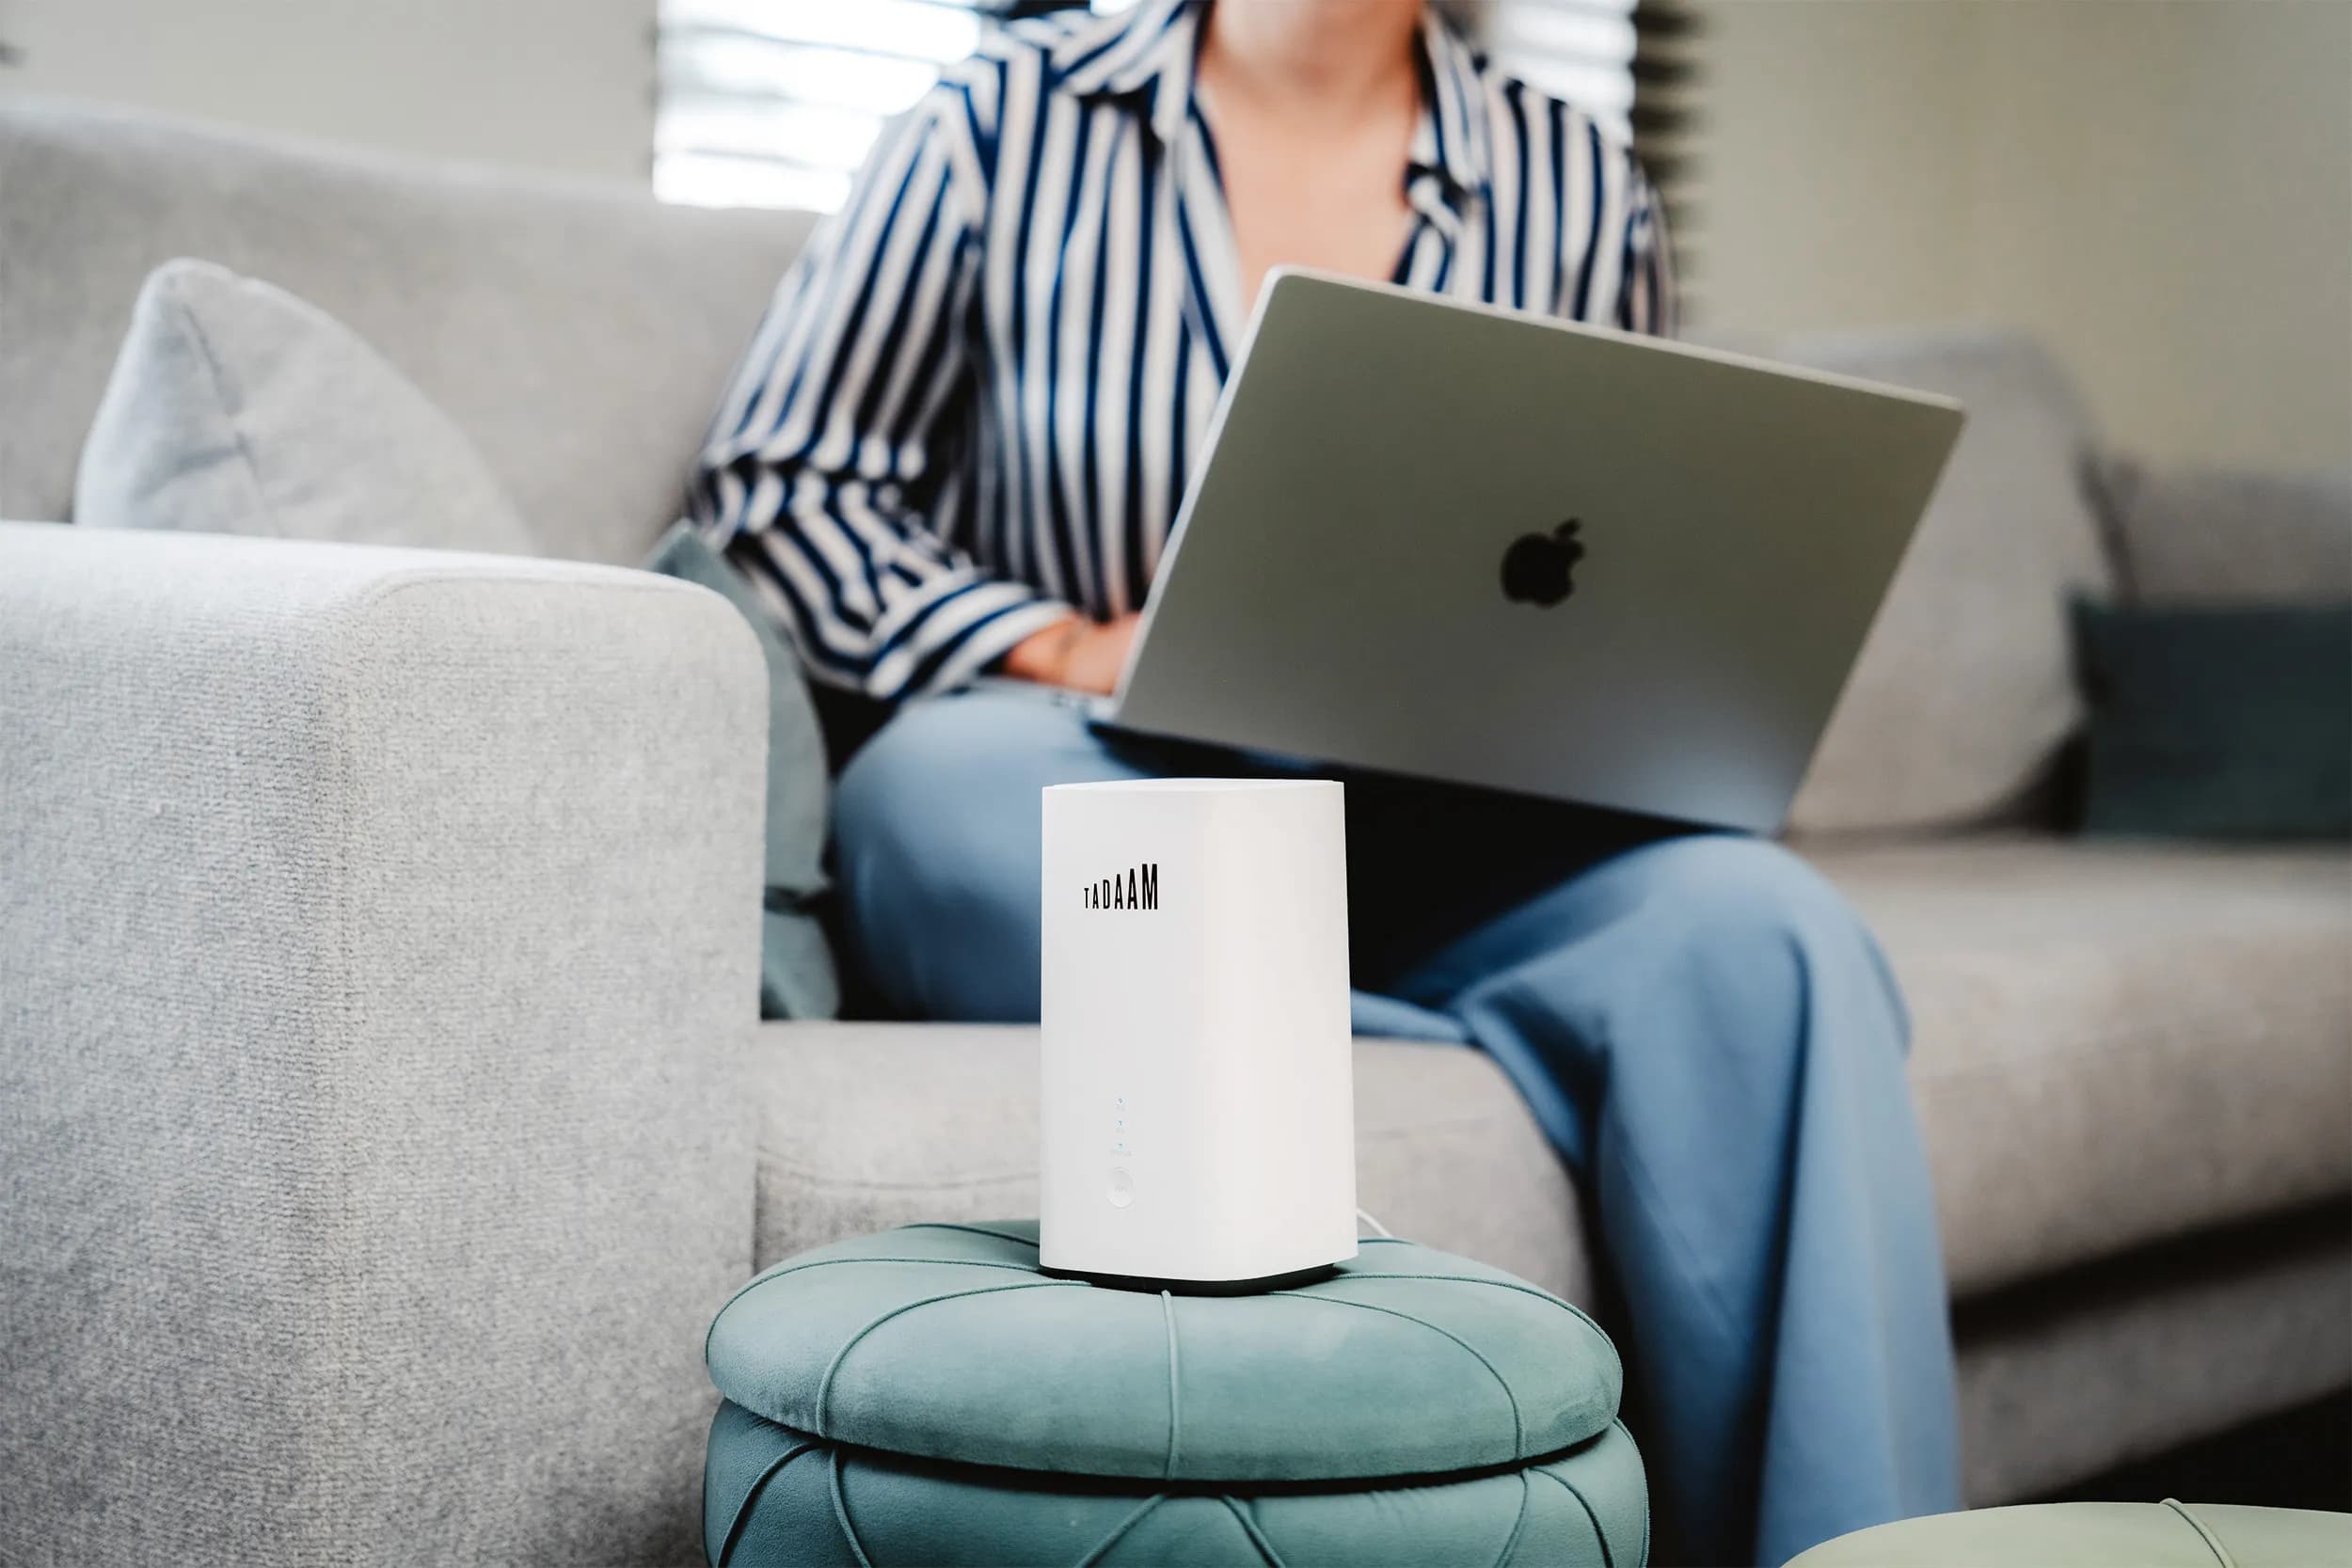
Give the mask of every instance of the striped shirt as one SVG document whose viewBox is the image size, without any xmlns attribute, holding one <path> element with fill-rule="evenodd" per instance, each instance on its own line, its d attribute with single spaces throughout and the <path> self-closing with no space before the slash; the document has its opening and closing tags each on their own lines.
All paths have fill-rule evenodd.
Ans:
<svg viewBox="0 0 2352 1568">
<path fill-rule="evenodd" d="M 1072 608 L 1104 620 L 1142 605 L 1248 314 L 1212 133 L 1192 88 L 1200 7 L 1188 0 L 1151 0 L 1123 15 L 1025 23 L 1002 31 L 886 134 L 845 207 L 823 226 L 784 279 L 714 421 L 690 486 L 692 516 L 753 580 L 817 677 L 887 699 L 958 687 Z M 1672 280 L 1659 205 L 1627 149 L 1582 113 L 1491 69 L 1432 12 L 1420 27 L 1421 117 L 1403 178 L 1411 224 L 1393 280 L 1436 293 L 1652 333 L 1672 330 Z"/>
</svg>

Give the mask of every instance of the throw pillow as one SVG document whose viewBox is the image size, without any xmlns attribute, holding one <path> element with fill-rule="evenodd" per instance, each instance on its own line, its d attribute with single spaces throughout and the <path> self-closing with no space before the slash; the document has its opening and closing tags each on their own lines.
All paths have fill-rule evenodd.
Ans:
<svg viewBox="0 0 2352 1568">
<path fill-rule="evenodd" d="M 283 291 L 205 261 L 180 258 L 154 270 L 140 292 L 130 327 L 84 448 L 76 482 L 73 520 L 87 526 L 165 529 L 521 554 L 537 554 L 526 527 L 472 446 L 444 414 L 367 343 L 326 313 Z"/>
<path fill-rule="evenodd" d="M 1790 813 L 1790 829 L 1807 832 L 1928 831 L 2016 816 L 2078 725 L 2082 708 L 2070 673 L 2064 603 L 2070 590 L 2104 593 L 2109 578 L 2085 477 L 2090 423 L 2068 378 L 2036 342 L 2011 332 L 1966 329 L 1874 334 L 1786 345 L 1777 356 L 1799 364 L 1956 396 L 1969 420 L 1864 648 Z"/>
<path fill-rule="evenodd" d="M 680 521 L 663 536 L 646 568 L 711 589 L 729 600 L 754 628 L 769 668 L 770 707 L 765 905 L 760 1004 L 763 1018 L 832 1018 L 840 1005 L 837 974 L 816 906 L 828 886 L 821 863 L 826 840 L 829 787 L 825 746 L 797 656 L 777 634 L 747 581 L 687 523 Z"/>
<path fill-rule="evenodd" d="M 2352 837 L 2352 604 L 2120 610 L 2079 601 L 2074 610 L 2078 655 L 2089 708 L 2084 831 L 2093 834 L 2222 839 L 2338 839 Z"/>
</svg>

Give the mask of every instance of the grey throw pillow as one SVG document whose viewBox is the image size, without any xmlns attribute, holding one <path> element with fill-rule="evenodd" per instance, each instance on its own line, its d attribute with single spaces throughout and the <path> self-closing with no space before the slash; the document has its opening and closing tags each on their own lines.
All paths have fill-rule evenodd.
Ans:
<svg viewBox="0 0 2352 1568">
<path fill-rule="evenodd" d="M 1790 813 L 1790 830 L 1809 833 L 1936 831 L 2012 819 L 2042 784 L 2083 714 L 2071 666 L 2066 604 L 2069 592 L 2105 594 L 2110 578 L 2086 475 L 2093 430 L 2077 394 L 2058 366 L 2032 340 L 1995 330 L 1940 329 L 1785 344 L 1779 356 L 1796 363 L 1957 396 L 1969 420 L 1864 648 Z"/>
<path fill-rule="evenodd" d="M 326 313 L 283 291 L 205 261 L 180 258 L 154 270 L 140 292 L 130 327 L 81 455 L 72 519 L 87 526 L 164 529 L 522 554 L 538 554 L 525 525 L 469 440 L 430 401 L 366 342 Z"/>
</svg>

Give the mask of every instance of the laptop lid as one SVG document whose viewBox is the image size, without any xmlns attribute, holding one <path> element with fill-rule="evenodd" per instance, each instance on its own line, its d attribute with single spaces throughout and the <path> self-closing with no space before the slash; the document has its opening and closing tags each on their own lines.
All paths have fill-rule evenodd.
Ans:
<svg viewBox="0 0 2352 1568">
<path fill-rule="evenodd" d="M 1297 270 L 1278 269 L 1263 292 L 1155 582 L 1110 716 L 1120 727 L 1766 832 L 1778 829 L 1963 421 L 1950 400 L 1650 339 Z"/>
</svg>

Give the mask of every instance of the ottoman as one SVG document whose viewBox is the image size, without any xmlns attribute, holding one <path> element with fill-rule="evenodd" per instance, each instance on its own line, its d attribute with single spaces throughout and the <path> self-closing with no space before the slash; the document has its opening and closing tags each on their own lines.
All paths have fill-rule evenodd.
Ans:
<svg viewBox="0 0 2352 1568">
<path fill-rule="evenodd" d="M 1648 1555 L 1646 1487 L 1638 1454 L 1616 1417 L 1623 1375 L 1613 1346 L 1578 1308 L 1503 1272 L 1396 1239 L 1365 1239 L 1358 1259 L 1307 1283 L 1248 1295 L 1175 1294 L 1094 1286 L 1041 1269 L 1034 1222 L 908 1227 L 798 1255 L 757 1277 L 721 1309 L 707 1338 L 707 1364 L 724 1400 L 710 1431 L 705 1486 L 706 1554 L 712 1564 L 1211 1564 L 1582 1565 L 1636 1568 Z"/>
<path fill-rule="evenodd" d="M 2161 1504 L 2093 1503 L 2025 1505 L 1919 1517 L 1850 1533 L 1800 1555 L 1787 1568 L 1961 1568 L 1988 1563 L 2031 1563 L 2040 1568 L 2306 1568 L 2352 1562 L 2352 1515 L 2233 1505 L 2188 1505 L 2169 1499 Z"/>
</svg>

